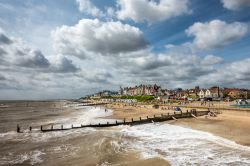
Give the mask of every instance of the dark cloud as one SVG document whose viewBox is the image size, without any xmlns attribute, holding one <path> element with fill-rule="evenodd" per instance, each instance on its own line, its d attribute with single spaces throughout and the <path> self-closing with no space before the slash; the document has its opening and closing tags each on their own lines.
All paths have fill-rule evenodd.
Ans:
<svg viewBox="0 0 250 166">
<path fill-rule="evenodd" d="M 34 51 L 32 57 L 28 57 L 28 58 L 23 57 L 23 59 L 20 59 L 20 61 L 18 63 L 19 66 L 33 68 L 46 68 L 50 66 L 50 63 L 49 62 L 45 57 L 40 51 Z"/>
<path fill-rule="evenodd" d="M 210 85 L 215 84 L 223 86 L 240 86 L 244 87 L 248 86 L 249 89 L 250 75 L 250 68 L 249 63 L 250 65 L 250 59 L 248 58 L 243 60 L 230 63 L 226 64 L 217 69 L 215 72 L 205 75 L 199 78 L 198 81 L 201 84 L 206 85 Z"/>
<path fill-rule="evenodd" d="M 85 71 L 85 72 L 82 77 L 85 78 L 83 79 L 89 83 L 94 83 L 100 85 L 106 84 L 110 84 L 111 82 L 111 78 L 112 80 L 113 76 L 110 72 L 96 71 L 92 70 L 94 71 Z"/>
<path fill-rule="evenodd" d="M 65 57 L 61 57 L 58 64 L 54 64 L 54 66 L 51 66 L 51 69 L 50 67 L 49 72 L 62 73 L 74 73 L 79 71 L 81 69 L 77 67 L 73 64 L 72 60 L 69 59 Z"/>
<path fill-rule="evenodd" d="M 13 41 L 9 38 L 3 34 L 2 35 L 0 31 L 0 45 L 4 44 L 9 45 L 7 44 L 12 44 Z"/>
<path fill-rule="evenodd" d="M 23 71 L 27 72 L 29 69 L 30 71 L 28 72 L 48 73 L 74 73 L 79 71 L 80 69 L 75 66 L 71 60 L 63 56 L 56 55 L 54 56 L 49 60 L 40 50 L 36 50 L 31 47 L 22 41 L 14 38 L 12 42 L 9 38 L 9 37 L 2 33 L 1 36 L 1 41 L 5 43 L 5 45 L 1 45 L 0 49 L 0 53 L 1 61 L 0 60 L 1 67 L 5 67 L 5 70 L 18 72 L 19 71 Z M 12 43 L 13 44 L 8 44 L 8 43 Z M 22 67 L 22 69 L 19 68 Z"/>
<path fill-rule="evenodd" d="M 6 80 L 6 78 L 2 75 L 0 75 L 0 81 Z"/>
<path fill-rule="evenodd" d="M 8 53 L 5 51 L 4 51 L 1 47 L 0 50 L 0 57 Z"/>
</svg>

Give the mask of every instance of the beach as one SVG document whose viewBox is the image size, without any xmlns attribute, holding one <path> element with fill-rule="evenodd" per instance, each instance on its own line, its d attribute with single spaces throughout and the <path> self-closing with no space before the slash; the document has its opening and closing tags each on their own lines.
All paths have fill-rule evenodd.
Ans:
<svg viewBox="0 0 250 166">
<path fill-rule="evenodd" d="M 113 110 L 114 111 L 112 115 L 109 117 L 111 118 L 123 120 L 125 118 L 129 120 L 132 118 L 139 119 L 139 117 L 146 118 L 146 116 L 148 116 L 152 117 L 155 115 L 159 115 L 163 113 L 173 113 L 173 110 L 164 110 L 152 108 L 152 105 L 136 105 L 120 103 L 117 103 L 113 104 L 107 104 L 106 107 Z"/>
<path fill-rule="evenodd" d="M 69 165 L 104 166 L 115 165 L 119 166 L 154 165 L 172 166 L 187 165 L 230 165 L 241 166 L 250 164 L 250 147 L 245 145 L 249 145 L 247 129 L 248 112 L 245 120 L 241 120 L 244 116 L 240 113 L 229 112 L 218 115 L 218 117 L 205 119 L 205 117 L 186 119 L 173 120 L 165 122 L 132 126 L 124 125 L 105 128 L 96 128 L 90 127 L 79 129 L 51 132 L 46 133 L 40 132 L 39 125 L 54 125 L 56 128 L 62 124 L 66 127 L 73 125 L 102 123 L 114 121 L 119 119 L 151 116 L 169 112 L 173 113 L 174 110 L 156 109 L 148 104 L 133 106 L 126 104 L 122 105 L 117 103 L 100 106 L 83 106 L 81 103 L 65 100 L 59 101 L 38 101 L 12 102 L 4 103 L 6 107 L 0 109 L 0 121 L 1 125 L 0 136 L 0 165 L 60 165 L 64 166 Z M 231 123 L 237 116 L 235 123 L 239 123 L 238 126 L 245 125 L 239 130 L 234 130 L 238 127 Z M 16 133 L 16 124 L 20 124 L 22 133 Z M 32 131 L 29 131 L 29 125 L 32 125 Z M 231 134 L 227 131 L 232 130 Z"/>
<path fill-rule="evenodd" d="M 216 117 L 201 117 L 189 119 L 182 119 L 175 121 L 176 120 L 164 122 L 169 123 L 186 127 L 198 130 L 205 131 L 229 139 L 238 143 L 244 145 L 250 146 L 250 111 L 246 111 L 246 109 L 233 111 L 229 110 L 223 110 L 222 106 L 228 109 L 228 103 L 220 103 L 221 109 L 221 113 Z M 174 111 L 173 109 L 167 110 L 162 110 L 161 107 L 158 109 L 152 108 L 152 105 L 139 105 L 133 106 L 130 104 L 118 103 L 120 104 L 111 104 L 107 106 L 115 111 L 110 118 L 121 119 L 125 118 L 128 119 L 134 118 L 135 119 L 141 117 L 151 116 L 169 113 L 173 113 Z M 188 105 L 184 107 L 180 106 L 181 110 L 190 110 L 194 108 L 189 106 L 194 106 L 198 110 L 207 110 L 207 108 L 197 108 L 198 104 L 200 106 L 197 102 L 196 105 Z M 170 106 L 162 106 L 165 108 Z"/>
<path fill-rule="evenodd" d="M 250 112 L 242 111 L 223 111 L 221 115 L 220 113 L 217 117 L 204 118 L 206 117 L 198 117 L 198 119 L 182 119 L 178 121 L 173 122 L 173 124 L 179 125 L 192 128 L 193 129 L 204 131 L 223 137 L 236 142 L 236 143 L 248 146 L 250 146 Z"/>
</svg>

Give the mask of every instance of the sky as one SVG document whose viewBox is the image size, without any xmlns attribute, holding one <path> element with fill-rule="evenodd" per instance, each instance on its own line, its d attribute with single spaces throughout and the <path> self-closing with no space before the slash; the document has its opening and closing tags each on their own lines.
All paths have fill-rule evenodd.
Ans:
<svg viewBox="0 0 250 166">
<path fill-rule="evenodd" d="M 212 86 L 250 88 L 250 0 L 147 0 L 38 0 L 0 0 L 0 100 L 53 99 L 61 99 L 76 98 L 106 89 L 111 90 L 119 90 L 119 87 L 132 86 L 142 84 L 158 84 L 167 89 L 182 88 L 192 88 L 198 85 L 203 88 L 208 88 Z"/>
</svg>

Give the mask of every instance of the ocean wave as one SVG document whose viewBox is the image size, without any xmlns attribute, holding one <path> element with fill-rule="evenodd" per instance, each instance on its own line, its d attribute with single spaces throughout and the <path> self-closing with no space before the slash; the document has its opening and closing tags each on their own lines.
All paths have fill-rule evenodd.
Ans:
<svg viewBox="0 0 250 166">
<path fill-rule="evenodd" d="M 1 160 L 0 166 L 1 165 L 9 165 L 20 164 L 26 162 L 30 164 L 30 165 L 34 165 L 40 163 L 42 163 L 43 162 L 42 155 L 46 154 L 44 153 L 43 152 L 38 150 L 33 150 L 35 151 L 32 151 L 28 153 L 24 152 L 26 153 L 15 155 L 17 154 L 9 153 L 8 155 L 2 156 L 0 160 Z"/>
<path fill-rule="evenodd" d="M 127 146 L 133 149 L 141 152 L 142 158 L 160 157 L 169 161 L 173 165 L 230 165 L 228 164 L 237 165 L 250 165 L 250 147 L 245 146 L 237 144 L 234 142 L 214 135 L 209 133 L 195 130 L 178 126 L 167 124 L 159 124 L 149 124 L 122 128 L 121 131 L 124 137 L 130 137 L 137 138 L 136 141 L 131 142 L 127 140 Z"/>
</svg>

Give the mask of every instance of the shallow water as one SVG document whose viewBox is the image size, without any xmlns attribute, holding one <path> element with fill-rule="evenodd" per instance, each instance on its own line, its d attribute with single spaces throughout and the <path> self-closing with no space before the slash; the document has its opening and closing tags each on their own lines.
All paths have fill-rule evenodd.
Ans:
<svg viewBox="0 0 250 166">
<path fill-rule="evenodd" d="M 0 148 L 0 165 L 143 165 L 167 165 L 167 161 L 172 165 L 246 165 L 250 165 L 250 147 L 242 146 L 223 138 L 215 136 L 209 133 L 194 130 L 164 123 L 160 123 L 132 126 L 122 126 L 96 129 L 92 128 L 79 129 L 46 133 L 42 133 L 38 130 L 31 133 L 27 130 L 23 133 L 16 133 L 15 128 L 17 122 L 25 126 L 33 125 L 38 126 L 41 124 L 58 124 L 71 125 L 95 123 L 110 121 L 109 119 L 102 119 L 102 117 L 111 115 L 112 111 L 105 112 L 103 107 L 83 107 L 76 103 L 72 103 L 65 101 L 56 102 L 32 103 L 27 107 L 22 103 L 12 105 L 7 109 L 0 111 Z"/>
<path fill-rule="evenodd" d="M 242 105 L 235 104 L 230 106 L 241 108 L 250 108 L 250 104 L 246 104 Z"/>
</svg>

